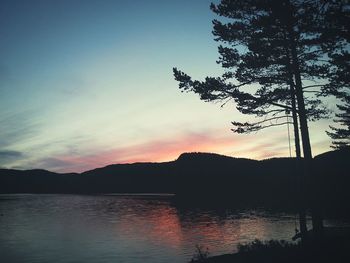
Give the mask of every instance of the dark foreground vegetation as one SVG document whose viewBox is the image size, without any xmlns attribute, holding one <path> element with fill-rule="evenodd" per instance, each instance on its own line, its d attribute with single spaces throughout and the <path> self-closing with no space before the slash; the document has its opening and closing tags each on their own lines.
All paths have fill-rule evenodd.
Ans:
<svg viewBox="0 0 350 263">
<path fill-rule="evenodd" d="M 276 158 L 259 161 L 240 158 L 234 158 L 215 154 L 201 153 L 184 153 L 176 161 L 161 163 L 141 163 L 112 165 L 81 173 L 60 174 L 42 170 L 28 170 L 27 171 L 0 169 L 0 193 L 71 193 L 88 194 L 111 193 L 175 193 L 174 202 L 180 206 L 201 206 L 217 208 L 221 206 L 241 207 L 254 206 L 261 206 L 277 208 L 295 207 L 298 199 L 298 177 L 295 159 L 285 158 Z M 313 171 L 319 179 L 317 183 L 321 193 L 320 200 L 327 211 L 334 211 L 346 213 L 346 208 L 350 199 L 350 148 L 334 151 L 315 156 L 313 164 Z"/>
<path fill-rule="evenodd" d="M 297 262 L 300 263 L 327 262 L 331 263 L 350 262 L 350 255 L 349 251 L 350 247 L 350 240 L 345 238 L 340 238 L 334 239 L 326 239 L 322 241 L 313 241 L 305 244 L 299 243 L 292 243 L 284 241 L 278 241 L 274 240 L 266 241 L 262 241 L 256 240 L 250 243 L 241 245 L 238 246 L 238 252 L 233 254 L 227 254 L 213 257 L 209 257 L 207 253 L 199 251 L 198 253 L 191 262 L 224 263 L 259 263 L 263 262 L 276 263 L 293 263 Z"/>
</svg>

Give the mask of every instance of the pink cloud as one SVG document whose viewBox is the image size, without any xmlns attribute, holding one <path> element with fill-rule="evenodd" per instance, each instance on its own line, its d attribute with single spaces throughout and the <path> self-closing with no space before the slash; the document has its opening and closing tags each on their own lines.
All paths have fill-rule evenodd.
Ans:
<svg viewBox="0 0 350 263">
<path fill-rule="evenodd" d="M 182 152 L 206 152 L 225 153 L 229 149 L 242 147 L 244 140 L 240 140 L 232 134 L 228 136 L 222 136 L 211 133 L 190 133 L 174 138 L 170 138 L 162 139 L 146 142 L 142 144 L 130 145 L 125 147 L 102 151 L 100 150 L 94 153 L 74 155 L 66 155 L 56 156 L 54 159 L 67 164 L 64 166 L 53 168 L 57 171 L 64 172 L 72 171 L 79 172 L 116 163 L 152 162 L 159 162 L 175 160 Z"/>
<path fill-rule="evenodd" d="M 40 162 L 40 166 L 50 170 L 62 172 L 80 172 L 112 164 L 121 163 L 148 162 L 162 162 L 175 160 L 181 153 L 188 152 L 212 152 L 237 157 L 241 157 L 257 159 L 261 159 L 274 157 L 287 156 L 287 147 L 281 141 L 281 137 L 276 135 L 274 139 L 264 137 L 259 139 L 255 136 L 239 135 L 231 133 L 227 133 L 227 130 L 213 130 L 200 133 L 188 133 L 180 135 L 176 137 L 169 137 L 145 142 L 141 144 L 135 144 L 122 147 L 117 147 L 107 150 L 96 149 L 94 152 L 86 153 L 80 153 L 54 156 L 48 159 L 51 162 L 46 163 L 47 159 Z"/>
</svg>

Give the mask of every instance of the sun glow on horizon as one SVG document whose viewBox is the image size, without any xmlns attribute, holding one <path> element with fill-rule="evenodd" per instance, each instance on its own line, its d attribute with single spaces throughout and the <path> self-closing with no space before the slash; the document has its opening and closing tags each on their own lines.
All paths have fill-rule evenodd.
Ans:
<svg viewBox="0 0 350 263">
<path fill-rule="evenodd" d="M 184 94 L 179 91 L 178 84 L 173 78 L 172 68 L 177 66 L 197 79 L 220 75 L 223 71 L 215 62 L 218 56 L 217 45 L 212 36 L 212 21 L 215 17 L 209 7 L 211 1 L 142 1 L 134 2 L 108 1 L 102 5 L 92 1 L 63 1 L 20 1 L 16 4 L 6 0 L 2 5 L 3 13 L 0 17 L 0 29 L 4 37 L 1 42 L 0 82 L 1 86 L 0 109 L 0 167 L 19 169 L 39 168 L 61 172 L 79 172 L 115 163 L 146 162 L 158 162 L 175 160 L 182 152 L 212 152 L 229 156 L 262 159 L 271 157 L 288 156 L 286 129 L 282 127 L 249 135 L 237 135 L 230 132 L 230 121 L 253 121 L 253 116 L 243 116 L 236 111 L 234 103 L 229 103 L 222 109 L 219 104 L 202 102 L 196 94 Z M 330 140 L 325 133 L 330 121 L 323 121 L 310 125 L 310 133 L 316 155 L 329 149 Z"/>
</svg>

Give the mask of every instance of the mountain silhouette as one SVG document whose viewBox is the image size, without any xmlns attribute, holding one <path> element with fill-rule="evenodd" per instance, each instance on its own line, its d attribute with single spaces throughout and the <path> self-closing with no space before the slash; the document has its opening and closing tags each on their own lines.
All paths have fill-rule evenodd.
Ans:
<svg viewBox="0 0 350 263">
<path fill-rule="evenodd" d="M 175 193 L 174 201 L 179 205 L 232 206 L 248 206 L 295 207 L 297 198 L 298 188 L 296 169 L 296 160 L 292 158 L 275 158 L 258 161 L 249 159 L 231 157 L 210 153 L 182 153 L 176 161 L 157 163 L 116 164 L 80 173 L 56 173 L 40 169 L 26 170 L 0 169 L 0 193 L 68 193 L 91 194 L 118 193 Z M 326 209 L 343 210 L 350 197 L 350 178 L 348 173 L 350 164 L 350 148 L 322 153 L 314 158 L 313 171 L 319 176 L 320 200 Z"/>
</svg>

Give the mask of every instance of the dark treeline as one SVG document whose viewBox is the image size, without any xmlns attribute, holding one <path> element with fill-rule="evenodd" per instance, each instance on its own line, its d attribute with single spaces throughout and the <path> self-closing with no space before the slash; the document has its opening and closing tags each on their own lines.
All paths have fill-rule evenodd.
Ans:
<svg viewBox="0 0 350 263">
<path fill-rule="evenodd" d="M 246 159 L 225 157 L 217 155 L 201 154 L 183 154 L 177 161 L 181 170 L 177 177 L 178 186 L 175 199 L 182 205 L 209 206 L 215 208 L 222 206 L 244 207 L 251 206 L 262 206 L 274 208 L 296 208 L 298 199 L 298 177 L 295 172 L 296 159 L 286 158 L 276 158 L 259 161 Z M 322 195 L 318 197 L 321 204 L 328 212 L 346 213 L 347 204 L 350 199 L 350 162 L 350 147 L 342 150 L 332 151 L 316 156 L 313 163 L 313 171 L 318 178 L 319 188 Z"/>
<path fill-rule="evenodd" d="M 0 172 L 0 193 L 76 193 L 81 194 L 104 193 L 172 193 L 175 191 L 174 182 L 174 172 L 175 162 L 167 162 L 165 163 L 143 163 L 110 165 L 105 167 L 92 170 L 81 173 L 71 173 L 63 174 L 55 173 L 44 170 L 27 170 L 23 171 L 2 169 Z"/>
<path fill-rule="evenodd" d="M 143 163 L 111 165 L 82 173 L 59 174 L 43 170 L 28 170 L 24 171 L 0 169 L 0 193 L 76 193 L 85 194 L 108 193 L 175 193 L 175 202 L 180 205 L 197 206 L 232 206 L 236 207 L 257 206 L 288 208 L 295 207 L 297 200 L 297 177 L 295 173 L 295 159 L 285 158 L 276 158 L 259 161 L 241 158 L 234 158 L 215 154 L 203 153 L 184 153 L 176 161 L 160 163 Z M 344 211 L 350 196 L 350 177 L 348 173 L 350 166 L 350 148 L 329 152 L 316 156 L 313 163 L 314 171 L 318 178 L 322 194 L 319 200 L 329 210 Z"/>
</svg>

